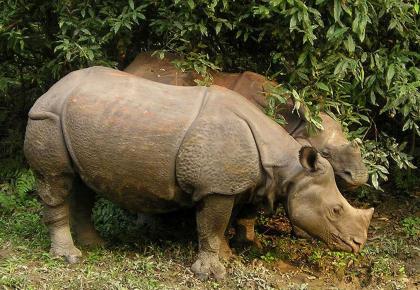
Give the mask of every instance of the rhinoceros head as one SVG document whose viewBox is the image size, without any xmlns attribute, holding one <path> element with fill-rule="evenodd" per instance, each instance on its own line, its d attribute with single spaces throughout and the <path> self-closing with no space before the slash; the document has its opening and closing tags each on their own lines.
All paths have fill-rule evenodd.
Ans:
<svg viewBox="0 0 420 290">
<path fill-rule="evenodd" d="M 366 183 L 368 179 L 368 171 L 362 159 L 359 146 L 354 142 L 349 142 L 346 138 L 339 123 L 324 113 L 321 113 L 322 122 L 324 129 L 315 136 L 311 136 L 308 140 L 310 144 L 318 150 L 324 158 L 328 160 L 332 166 L 337 177 L 337 182 L 341 189 L 342 188 L 350 190 L 358 187 Z"/>
<path fill-rule="evenodd" d="M 299 173 L 289 180 L 285 182 L 285 192 L 287 196 L 286 206 L 289 217 L 293 226 L 308 234 L 313 237 L 323 240 L 330 248 L 357 253 L 361 250 L 367 239 L 367 232 L 370 221 L 373 214 L 373 208 L 369 209 L 359 209 L 352 207 L 342 195 L 338 189 L 335 182 L 333 169 L 327 160 L 320 155 L 316 150 L 311 147 L 302 147 L 300 154 L 300 162 L 304 169 Z"/>
</svg>

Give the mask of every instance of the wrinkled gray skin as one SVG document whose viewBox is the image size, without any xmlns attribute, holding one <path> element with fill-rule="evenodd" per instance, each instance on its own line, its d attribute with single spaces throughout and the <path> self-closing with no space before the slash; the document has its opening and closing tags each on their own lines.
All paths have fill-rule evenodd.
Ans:
<svg viewBox="0 0 420 290">
<path fill-rule="evenodd" d="M 299 114 L 293 111 L 294 104 L 290 98 L 289 101 L 283 108 L 279 108 L 287 123 L 284 127 L 300 144 L 312 146 L 318 150 L 331 164 L 336 175 L 339 188 L 349 190 L 354 189 L 366 183 L 368 179 L 368 174 L 366 166 L 364 165 L 358 145 L 350 142 L 346 138 L 339 123 L 324 113 L 320 113 L 324 130 L 319 132 L 316 136 L 310 136 L 306 128 L 307 122 L 304 117 L 304 108 L 301 107 Z M 168 52 L 163 60 L 146 52 L 142 52 L 135 59 L 125 70 L 125 71 L 140 77 L 159 82 L 172 85 L 185 86 L 196 86 L 194 80 L 202 78 L 194 72 L 183 72 L 179 70 L 171 63 L 180 57 Z M 268 81 L 264 76 L 251 72 L 235 73 L 227 73 L 212 71 L 213 80 L 213 84 L 228 88 L 242 95 L 264 111 L 268 106 L 266 96 L 267 91 L 272 87 L 279 84 L 272 81 Z"/>
<path fill-rule="evenodd" d="M 93 67 L 71 73 L 55 84 L 49 91 L 39 98 L 30 111 L 24 146 L 25 157 L 38 177 L 38 192 L 44 204 L 43 218 L 49 229 L 52 254 L 65 257 L 70 262 L 76 262 L 81 253 L 75 246 L 70 231 L 70 216 L 75 233 L 82 243 L 93 244 L 100 241 L 90 219 L 93 202 L 92 195 L 96 192 L 130 210 L 147 213 L 162 213 L 184 208 L 195 208 L 199 246 L 198 258 L 191 268 L 199 277 L 206 278 L 211 275 L 222 279 L 226 270 L 219 260 L 219 252 L 224 243 L 224 233 L 232 216 L 248 205 L 263 204 L 270 208 L 275 207 L 279 200 L 285 200 L 292 223 L 308 233 L 325 241 L 331 248 L 357 252 L 364 246 L 373 209 L 365 210 L 353 208 L 341 195 L 335 183 L 332 166 L 311 147 L 302 147 L 288 133 L 240 95 L 218 86 L 189 88 L 163 85 L 107 68 Z"/>
</svg>

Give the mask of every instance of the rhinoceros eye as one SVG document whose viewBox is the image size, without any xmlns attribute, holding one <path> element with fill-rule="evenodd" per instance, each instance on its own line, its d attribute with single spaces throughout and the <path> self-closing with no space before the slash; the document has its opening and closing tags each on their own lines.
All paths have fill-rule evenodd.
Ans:
<svg viewBox="0 0 420 290">
<path fill-rule="evenodd" d="M 331 156 L 328 150 L 325 149 L 321 151 L 321 155 L 325 158 L 330 158 Z"/>
<path fill-rule="evenodd" d="M 343 209 L 341 205 L 337 205 L 333 207 L 332 212 L 335 217 L 336 215 L 336 217 L 341 215 Z"/>
</svg>

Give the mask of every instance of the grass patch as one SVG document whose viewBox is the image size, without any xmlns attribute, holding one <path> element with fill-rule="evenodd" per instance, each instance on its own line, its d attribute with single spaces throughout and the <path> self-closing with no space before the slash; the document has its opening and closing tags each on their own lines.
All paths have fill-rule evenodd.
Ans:
<svg viewBox="0 0 420 290">
<path fill-rule="evenodd" d="M 107 216 L 107 238 L 114 241 L 109 247 L 95 249 L 81 248 L 84 256 L 79 264 L 69 265 L 61 259 L 52 257 L 48 254 L 49 242 L 47 230 L 41 220 L 41 205 L 34 196 L 26 196 L 14 209 L 0 210 L 0 288 L 9 289 L 198 289 L 314 289 L 334 287 L 353 289 L 363 287 L 371 288 L 380 287 L 395 289 L 414 287 L 414 282 L 418 275 L 415 262 L 418 257 L 418 234 L 412 234 L 417 225 L 415 202 L 403 211 L 405 215 L 401 215 L 391 206 L 384 205 L 377 210 L 369 235 L 370 240 L 360 255 L 330 251 L 320 241 L 297 239 L 290 236 L 290 227 L 282 212 L 270 219 L 261 218 L 258 228 L 258 235 L 263 245 L 262 249 L 246 249 L 238 254 L 227 264 L 228 276 L 224 281 L 201 281 L 195 278 L 189 268 L 195 259 L 197 245 L 195 232 L 192 228 L 188 214 L 178 220 L 174 229 L 167 229 L 154 237 L 146 235 L 127 222 L 130 233 L 124 234 L 124 228 L 118 220 L 127 217 L 125 212 Z M 392 220 L 388 218 L 391 214 L 395 215 Z M 165 237 L 165 231 L 170 231 Z"/>
</svg>

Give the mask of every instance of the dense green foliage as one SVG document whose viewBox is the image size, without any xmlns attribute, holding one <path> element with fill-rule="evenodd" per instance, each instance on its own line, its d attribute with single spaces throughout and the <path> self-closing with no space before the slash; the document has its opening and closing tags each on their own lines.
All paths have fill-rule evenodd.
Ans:
<svg viewBox="0 0 420 290">
<path fill-rule="evenodd" d="M 0 5 L 0 159 L 20 157 L 27 111 L 36 99 L 61 77 L 72 70 L 92 65 L 106 65 L 123 69 L 139 51 L 152 50 L 178 52 L 186 58 L 177 65 L 185 69 L 193 69 L 206 76 L 206 69 L 217 67 L 225 71 L 253 70 L 278 81 L 282 86 L 276 88 L 272 102 L 273 106 L 290 95 L 300 104 L 304 103 L 310 108 L 313 127 L 320 127 L 317 114 L 320 110 L 329 112 L 342 122 L 350 137 L 363 143 L 365 158 L 370 170 L 372 183 L 376 188 L 380 180 L 386 180 L 392 161 L 404 170 L 413 166 L 410 155 L 416 155 L 415 139 L 420 135 L 419 122 L 420 117 L 419 20 L 419 4 L 417 0 L 406 1 L 390 0 L 318 0 L 314 1 L 286 0 L 236 1 L 220 0 L 108 1 L 79 1 L 75 0 L 49 1 L 3 0 Z M 22 180 L 18 172 L 13 176 L 1 173 L 1 179 Z"/>
<path fill-rule="evenodd" d="M 120 208 L 115 207 L 115 205 L 109 201 L 101 198 L 96 204 L 93 210 L 93 219 L 95 227 L 100 232 L 102 236 L 108 240 L 117 239 L 130 239 L 137 237 L 142 230 L 146 232 L 141 226 L 137 219 L 137 215 L 129 212 Z"/>
</svg>

